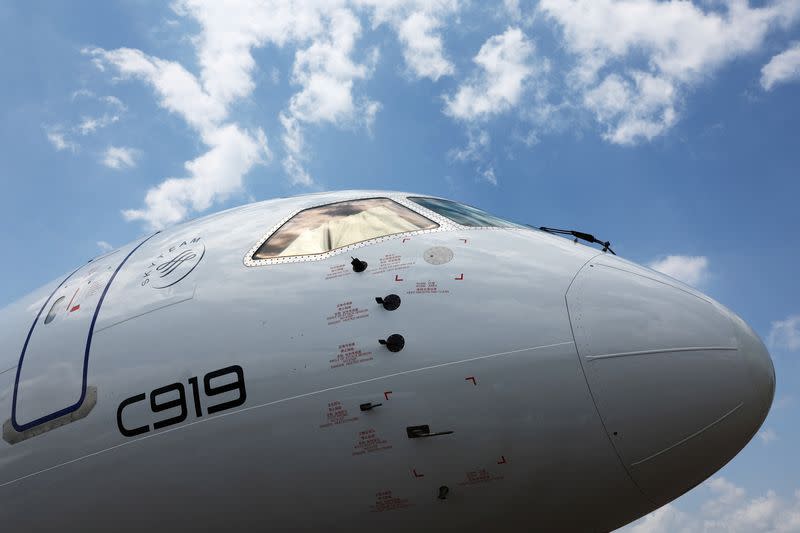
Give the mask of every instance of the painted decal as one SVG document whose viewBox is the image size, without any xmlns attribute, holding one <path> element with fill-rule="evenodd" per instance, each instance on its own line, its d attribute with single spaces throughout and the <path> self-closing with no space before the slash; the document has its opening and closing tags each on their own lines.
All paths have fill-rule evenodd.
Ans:
<svg viewBox="0 0 800 533">
<path fill-rule="evenodd" d="M 415 260 L 404 260 L 400 254 L 389 253 L 379 258 L 378 266 L 370 272 L 374 274 L 380 274 L 388 272 L 395 272 L 401 270 L 406 270 L 415 264 Z"/>
<path fill-rule="evenodd" d="M 449 289 L 443 289 L 439 287 L 436 281 L 431 280 L 429 281 L 419 282 L 415 283 L 414 288 L 405 292 L 409 295 L 416 294 L 448 294 L 450 293 Z"/>
<path fill-rule="evenodd" d="M 337 304 L 335 313 L 325 318 L 329 326 L 341 323 L 368 317 L 369 315 L 368 309 L 355 306 L 351 300 L 338 304 Z"/>
<path fill-rule="evenodd" d="M 504 479 L 504 476 L 495 474 L 484 468 L 478 470 L 466 472 L 465 480 L 459 483 L 459 485 L 464 486 L 484 484 L 487 483 Z"/>
<path fill-rule="evenodd" d="M 341 401 L 333 401 L 328 403 L 327 408 L 327 421 L 324 423 L 319 425 L 320 428 L 327 428 L 336 425 L 357 421 L 360 417 L 356 416 L 349 416 L 349 413 Z"/>
<path fill-rule="evenodd" d="M 339 345 L 337 357 L 329 360 L 330 368 L 338 368 L 366 362 L 374 360 L 372 352 L 363 350 L 357 347 L 355 342 Z"/>
<path fill-rule="evenodd" d="M 206 249 L 201 237 L 195 237 L 174 243 L 163 250 L 149 262 L 141 279 L 141 286 L 148 286 L 154 289 L 164 289 L 179 283 L 191 273 L 203 259 Z"/>
<path fill-rule="evenodd" d="M 243 368 L 237 364 L 207 373 L 203 379 L 203 390 L 206 398 L 237 390 L 237 398 L 209 405 L 206 409 L 206 414 L 209 415 L 243 405 L 246 400 L 246 391 Z M 149 404 L 150 410 L 154 415 L 168 410 L 173 416 L 161 417 L 152 424 L 152 430 L 162 429 L 186 421 L 188 414 L 188 407 L 186 389 L 182 382 L 176 382 L 155 389 L 149 393 Z M 152 431 L 149 423 L 136 427 L 131 427 L 125 424 L 124 419 L 125 410 L 138 403 L 147 400 L 148 394 L 140 393 L 123 400 L 118 406 L 116 419 L 118 429 L 123 436 L 132 437 Z M 191 388 L 194 411 L 196 417 L 203 417 L 198 381 L 198 377 L 190 377 L 187 382 Z M 235 380 L 231 382 L 228 378 L 224 384 L 213 385 L 211 381 L 235 374 Z M 167 396 L 172 399 L 159 399 Z"/>
<path fill-rule="evenodd" d="M 377 492 L 375 496 L 376 498 L 375 504 L 370 506 L 371 512 L 382 512 L 396 510 L 410 507 L 412 505 L 408 499 L 393 496 L 392 491 L 390 490 Z"/>
<path fill-rule="evenodd" d="M 378 436 L 375 429 L 371 428 L 363 431 L 359 431 L 358 435 L 358 439 L 356 443 L 353 447 L 354 451 L 352 453 L 353 456 L 359 456 L 375 452 L 391 449 L 392 445 L 388 443 L 388 441 Z"/>
<path fill-rule="evenodd" d="M 353 274 L 353 270 L 345 263 L 341 263 L 339 264 L 331 265 L 328 272 L 325 276 L 325 280 L 335 279 Z"/>
</svg>

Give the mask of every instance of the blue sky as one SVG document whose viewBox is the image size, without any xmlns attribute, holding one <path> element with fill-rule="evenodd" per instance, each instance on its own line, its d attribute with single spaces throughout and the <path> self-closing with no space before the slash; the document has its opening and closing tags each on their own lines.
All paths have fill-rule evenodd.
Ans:
<svg viewBox="0 0 800 533">
<path fill-rule="evenodd" d="M 417 191 L 461 200 L 523 223 L 582 229 L 612 241 L 619 255 L 657 267 L 702 289 L 744 317 L 769 344 L 778 373 L 777 400 L 761 434 L 711 481 L 633 527 L 637 531 L 800 531 L 799 411 L 800 284 L 796 281 L 800 146 L 800 1 L 709 0 L 698 2 L 583 0 L 512 1 L 494 4 L 462 0 L 329 0 L 293 6 L 277 1 L 225 5 L 181 0 L 171 5 L 132 1 L 52 3 L 6 2 L 0 4 L 0 166 L 3 193 L 0 197 L 0 244 L 8 261 L 1 263 L 0 305 L 4 305 L 103 251 L 164 225 L 249 201 L 329 189 L 384 188 Z"/>
</svg>

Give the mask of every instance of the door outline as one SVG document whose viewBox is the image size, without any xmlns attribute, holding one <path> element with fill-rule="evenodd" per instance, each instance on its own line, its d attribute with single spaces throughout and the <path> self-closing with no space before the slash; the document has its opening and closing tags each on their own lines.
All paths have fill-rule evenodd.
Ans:
<svg viewBox="0 0 800 533">
<path fill-rule="evenodd" d="M 130 257 L 144 244 L 160 232 L 156 232 L 143 240 L 131 250 L 119 264 L 106 284 L 96 306 L 90 325 L 84 352 L 81 395 L 76 403 L 34 420 L 21 425 L 17 423 L 16 412 L 19 382 L 25 355 L 30 340 L 41 315 L 56 293 L 72 276 L 87 265 L 82 265 L 67 276 L 53 291 L 39 310 L 28 333 L 20 355 L 15 378 L 12 406 L 11 422 L 14 429 L 20 433 L 78 410 L 86 399 L 88 370 L 88 363 L 92 338 L 96 321 L 106 295 L 117 274 Z"/>
</svg>

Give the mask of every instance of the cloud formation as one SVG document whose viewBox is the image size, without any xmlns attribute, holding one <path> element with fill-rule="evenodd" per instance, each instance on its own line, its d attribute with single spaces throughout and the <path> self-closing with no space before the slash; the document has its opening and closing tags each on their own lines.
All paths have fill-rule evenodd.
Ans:
<svg viewBox="0 0 800 533">
<path fill-rule="evenodd" d="M 152 88 L 160 106 L 184 120 L 197 133 L 207 152 L 186 163 L 188 175 L 168 178 L 147 192 L 144 207 L 125 211 L 127 217 L 158 229 L 241 191 L 244 177 L 256 166 L 272 160 L 262 128 L 242 126 L 235 116 L 237 105 L 252 96 L 258 78 L 282 82 L 277 66 L 257 63 L 255 50 L 269 47 L 287 50 L 292 62 L 285 77 L 293 91 L 274 118 L 279 128 L 279 158 L 290 185 L 313 186 L 307 130 L 322 125 L 369 132 L 383 105 L 366 92 L 380 60 L 380 49 L 364 35 L 383 27 L 393 33 L 401 49 L 406 81 L 434 83 L 458 75 L 452 89 L 440 89 L 444 114 L 465 125 L 467 133 L 486 129 L 491 120 L 514 113 L 528 135 L 515 134 L 520 146 L 533 146 L 547 130 L 565 130 L 566 114 L 582 124 L 591 116 L 610 144 L 632 145 L 657 138 L 679 122 L 687 95 L 729 62 L 760 49 L 768 35 L 800 19 L 800 3 L 795 0 L 768 0 L 753 6 L 746 0 L 719 0 L 695 3 L 675 0 L 543 0 L 533 7 L 511 0 L 491 13 L 509 24 L 503 32 L 488 36 L 472 58 L 472 67 L 462 68 L 447 46 L 449 33 L 458 28 L 462 10 L 475 5 L 461 0 L 242 0 L 231 4 L 205 0 L 177 0 L 172 6 L 176 14 L 197 24 L 190 41 L 194 57 L 192 62 L 163 59 L 132 48 L 84 50 L 94 65 L 115 79 L 139 79 Z M 762 83 L 766 89 L 797 76 L 797 44 L 763 66 Z M 556 27 L 557 49 L 567 52 L 557 71 L 529 36 L 536 24 Z M 482 148 L 471 139 L 466 149 L 449 153 L 453 160 L 474 162 L 478 177 L 495 184 L 494 164 L 480 155 Z M 87 134 L 111 123 L 124 107 L 119 101 L 118 110 L 85 118 L 75 131 Z M 51 129 L 47 136 L 58 150 L 74 149 L 64 130 Z M 224 158 L 240 175 L 228 173 L 215 179 L 207 165 Z M 235 136 L 245 144 L 240 151 L 223 144 Z M 73 93 L 73 98 L 98 97 L 83 88 Z M 113 109 L 113 97 L 104 97 Z"/>
<path fill-rule="evenodd" d="M 45 133 L 48 140 L 57 151 L 69 150 L 73 152 L 77 151 L 79 147 L 78 144 L 68 139 L 61 126 L 54 126 L 50 127 L 45 127 Z"/>
<path fill-rule="evenodd" d="M 746 491 L 723 477 L 716 477 L 704 483 L 705 489 L 710 493 L 710 497 L 696 514 L 683 512 L 673 504 L 668 504 L 643 518 L 633 525 L 619 530 L 634 533 L 790 533 L 800 531 L 800 490 L 796 490 L 791 498 L 781 498 L 775 491 L 769 490 L 763 495 L 755 497 L 748 497 Z"/>
<path fill-rule="evenodd" d="M 628 145 L 650 140 L 666 131 L 676 123 L 684 94 L 701 83 L 726 63 L 760 48 L 771 29 L 777 26 L 785 27 L 794 22 L 800 14 L 800 3 L 792 0 L 777 0 L 760 7 L 750 7 L 746 0 L 730 0 L 697 4 L 682 1 L 632 0 L 541 0 L 538 10 L 562 29 L 564 46 L 576 58 L 576 65 L 566 77 L 577 93 L 577 98 L 605 130 L 604 139 L 616 144 Z"/>
<path fill-rule="evenodd" d="M 202 86 L 195 76 L 178 63 L 149 56 L 138 50 L 123 48 L 109 51 L 95 48 L 84 51 L 103 65 L 114 67 L 123 78 L 138 78 L 149 84 L 158 96 L 160 106 L 179 116 L 200 135 L 201 140 L 208 148 L 208 152 L 184 164 L 188 174 L 184 177 L 171 177 L 147 191 L 144 208 L 123 210 L 123 216 L 128 220 L 142 220 L 151 229 L 159 229 L 184 219 L 192 211 L 199 211 L 209 208 L 214 202 L 222 201 L 241 189 L 243 176 L 255 165 L 266 161 L 271 156 L 263 130 L 248 131 L 233 123 L 226 123 L 231 94 L 238 94 L 235 89 L 217 87 L 218 94 L 214 96 Z M 103 163 L 112 168 L 134 165 L 134 153 L 116 149 L 112 153 L 106 152 Z"/>
<path fill-rule="evenodd" d="M 123 147 L 109 146 L 103 154 L 102 162 L 106 167 L 117 170 L 125 168 L 132 168 L 136 166 L 136 160 L 139 154 L 137 150 L 127 147 Z"/>
<path fill-rule="evenodd" d="M 290 82 L 298 88 L 279 117 L 284 130 L 282 138 L 284 152 L 283 167 L 293 184 L 310 185 L 314 182 L 304 166 L 306 159 L 303 124 L 329 123 L 339 127 L 370 127 L 381 104 L 356 93 L 355 83 L 369 79 L 379 55 L 376 48 L 363 54 L 362 60 L 355 59 L 357 41 L 362 31 L 359 11 L 371 16 L 374 27 L 388 23 L 399 35 L 408 69 L 417 77 L 437 79 L 454 71 L 445 57 L 439 30 L 445 17 L 459 9 L 456 1 L 425 2 L 420 0 L 329 0 L 297 3 L 286 0 L 246 0 L 233 4 L 199 0 L 180 0 L 173 6 L 177 14 L 194 19 L 201 29 L 192 39 L 200 72 L 196 76 L 180 63 L 151 56 L 138 49 L 124 48 L 109 50 L 90 48 L 84 51 L 103 73 L 111 66 L 124 78 L 140 79 L 152 87 L 161 107 L 179 116 L 197 132 L 209 151 L 185 165 L 190 175 L 180 178 L 171 177 L 147 191 L 144 208 L 123 211 L 127 219 L 144 221 L 154 229 L 182 220 L 191 211 L 202 210 L 240 190 L 244 176 L 255 166 L 271 159 L 263 130 L 248 131 L 230 118 L 231 105 L 249 96 L 255 87 L 254 72 L 257 67 L 252 50 L 269 45 L 296 47 Z"/>
<path fill-rule="evenodd" d="M 269 153 L 266 137 L 260 129 L 253 134 L 241 129 L 237 124 L 228 124 L 206 132 L 203 137 L 210 149 L 199 157 L 184 164 L 188 176 L 179 178 L 170 177 L 146 193 L 144 209 L 129 209 L 122 212 L 126 220 L 141 220 L 146 222 L 151 229 L 157 229 L 182 220 L 192 211 L 201 211 L 207 209 L 215 202 L 224 200 L 241 189 L 243 176 L 255 165 L 262 162 Z"/>
<path fill-rule="evenodd" d="M 763 89 L 769 91 L 776 85 L 787 82 L 800 80 L 800 42 L 796 42 L 786 50 L 772 57 L 770 61 L 762 68 L 760 81 Z"/>
<path fill-rule="evenodd" d="M 461 84 L 454 95 L 445 97 L 445 112 L 456 119 L 469 120 L 484 119 L 508 110 L 517 104 L 523 91 L 524 82 L 534 72 L 530 60 L 534 50 L 534 45 L 519 28 L 510 28 L 502 34 L 490 37 L 482 46 L 473 61 L 479 68 L 479 72 L 470 80 Z"/>
<path fill-rule="evenodd" d="M 782 349 L 790 351 L 796 351 L 800 350 L 800 315 L 791 315 L 784 320 L 772 322 L 771 329 L 768 338 L 768 344 L 773 348 Z"/>
<path fill-rule="evenodd" d="M 665 257 L 652 262 L 648 266 L 655 270 L 670 276 L 683 282 L 695 286 L 703 282 L 706 278 L 708 274 L 708 259 L 704 256 L 693 256 L 669 255 Z"/>
</svg>

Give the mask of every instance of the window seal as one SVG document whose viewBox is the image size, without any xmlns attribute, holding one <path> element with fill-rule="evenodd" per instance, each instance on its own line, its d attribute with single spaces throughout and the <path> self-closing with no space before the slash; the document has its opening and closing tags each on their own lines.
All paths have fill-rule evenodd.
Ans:
<svg viewBox="0 0 800 533">
<path fill-rule="evenodd" d="M 312 262 L 327 259 L 334 256 L 350 252 L 362 247 L 394 239 L 455 229 L 459 226 L 452 221 L 435 213 L 428 214 L 429 210 L 409 200 L 405 196 L 391 195 L 381 196 L 370 195 L 352 197 L 334 201 L 325 201 L 295 209 L 268 230 L 246 253 L 243 260 L 245 266 L 251 267 L 290 263 Z M 365 240 L 322 253 L 260 259 L 254 259 L 254 255 L 265 242 L 291 219 L 301 212 L 328 205 L 343 202 L 372 199 L 388 199 L 436 223 L 437 227 L 433 228 L 392 234 Z"/>
</svg>

